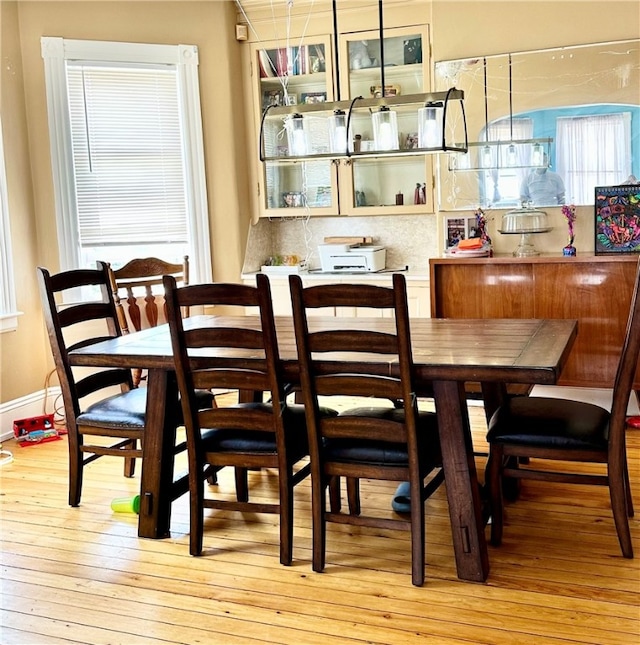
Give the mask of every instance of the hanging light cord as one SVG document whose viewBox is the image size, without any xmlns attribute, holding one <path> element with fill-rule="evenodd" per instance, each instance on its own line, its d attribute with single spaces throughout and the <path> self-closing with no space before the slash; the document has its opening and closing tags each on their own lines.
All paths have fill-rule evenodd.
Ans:
<svg viewBox="0 0 640 645">
<path fill-rule="evenodd" d="M 488 106 L 487 83 L 487 65 L 486 58 L 483 59 L 484 83 L 484 90 L 485 112 L 485 141 L 487 144 L 489 139 L 488 136 Z"/>
<path fill-rule="evenodd" d="M 509 103 L 510 125 L 510 139 L 513 143 L 513 116 L 512 93 L 512 62 L 511 53 L 509 53 L 509 59 L 508 57 L 509 65 Z"/>
<path fill-rule="evenodd" d="M 383 24 L 383 0 L 379 0 L 378 4 L 379 12 L 379 28 L 380 50 L 380 57 L 381 79 L 381 97 L 384 98 L 385 96 L 385 63 L 384 59 Z"/>
</svg>

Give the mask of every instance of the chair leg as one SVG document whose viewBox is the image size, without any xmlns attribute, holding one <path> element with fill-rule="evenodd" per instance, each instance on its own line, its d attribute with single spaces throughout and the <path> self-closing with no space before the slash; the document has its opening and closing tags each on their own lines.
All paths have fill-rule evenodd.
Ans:
<svg viewBox="0 0 640 645">
<path fill-rule="evenodd" d="M 291 483 L 293 473 L 289 472 L 279 476 L 279 489 L 280 498 L 279 502 L 280 536 L 280 563 L 286 566 L 291 565 L 293 553 L 293 487 Z"/>
<path fill-rule="evenodd" d="M 244 468 L 235 467 L 235 474 L 236 496 L 238 502 L 247 502 L 249 497 L 248 490 L 248 470 Z"/>
<path fill-rule="evenodd" d="M 204 482 L 200 481 L 196 482 L 194 490 L 194 483 L 190 480 L 190 489 L 189 493 L 190 497 L 190 554 L 194 556 L 201 556 L 203 545 L 204 519 Z"/>
<path fill-rule="evenodd" d="M 324 477 L 315 477 L 312 471 L 311 481 L 312 495 L 312 540 L 313 544 L 312 565 L 313 570 L 317 572 L 323 572 L 325 565 L 326 543 L 326 499 L 325 488 L 329 484 Z"/>
<path fill-rule="evenodd" d="M 79 506 L 80 502 L 83 479 L 83 454 L 80 449 L 81 443 L 81 439 L 74 432 L 69 432 L 68 437 L 69 463 L 69 505 L 73 507 Z"/>
<path fill-rule="evenodd" d="M 360 515 L 361 511 L 359 481 L 357 478 L 347 477 L 347 492 L 349 511 L 350 515 Z"/>
<path fill-rule="evenodd" d="M 634 510 L 631 492 L 627 458 L 625 449 L 625 453 L 623 457 L 623 468 L 624 472 L 625 492 L 627 507 L 627 516 L 631 518 L 634 517 Z"/>
<path fill-rule="evenodd" d="M 422 480 L 411 486 L 411 542 L 412 564 L 412 583 L 416 586 L 423 586 L 425 577 L 425 506 L 422 493 Z"/>
<path fill-rule="evenodd" d="M 135 473 L 135 461 L 136 461 L 134 457 L 125 457 L 124 462 L 124 476 L 128 478 L 132 478 Z M 125 449 L 129 448 L 136 449 L 137 445 L 137 440 L 133 439 Z"/>
<path fill-rule="evenodd" d="M 502 482 L 502 473 L 503 451 L 498 445 L 491 445 L 487 467 L 489 495 L 491 510 L 491 544 L 495 546 L 500 546 L 502 540 L 503 526 L 503 505 Z"/>
<path fill-rule="evenodd" d="M 622 472 L 609 472 L 609 489 L 612 509 L 617 533 L 622 553 L 625 558 L 633 558 L 633 550 L 630 533 L 628 518 L 628 496 L 627 492 L 628 488 L 625 484 L 625 466 L 621 465 Z"/>
<path fill-rule="evenodd" d="M 334 476 L 330 478 L 328 487 L 329 491 L 330 503 L 330 508 L 332 513 L 339 513 L 341 509 L 340 476 Z"/>
</svg>

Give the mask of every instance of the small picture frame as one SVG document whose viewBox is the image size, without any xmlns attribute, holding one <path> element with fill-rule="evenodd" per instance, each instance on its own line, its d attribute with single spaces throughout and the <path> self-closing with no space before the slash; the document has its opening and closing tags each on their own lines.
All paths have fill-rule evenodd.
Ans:
<svg viewBox="0 0 640 645">
<path fill-rule="evenodd" d="M 385 97 L 392 97 L 401 95 L 401 90 L 400 85 L 395 84 L 385 85 Z M 381 85 L 374 85 L 370 87 L 370 92 L 371 98 L 382 98 Z"/>
<path fill-rule="evenodd" d="M 280 90 L 268 90 L 263 92 L 263 110 L 270 106 L 274 106 L 279 107 L 284 104 L 284 93 Z"/>
<path fill-rule="evenodd" d="M 406 135 L 405 144 L 405 149 L 415 149 L 419 148 L 419 144 L 418 133 L 413 132 Z"/>
<path fill-rule="evenodd" d="M 305 204 L 305 200 L 303 192 L 290 191 L 288 192 L 282 193 L 282 206 L 286 208 L 302 208 Z"/>
<path fill-rule="evenodd" d="M 478 236 L 477 229 L 477 222 L 475 216 L 468 216 L 464 217 L 446 217 L 444 220 L 444 236 L 445 234 L 444 247 L 447 250 L 455 246 L 463 239 L 470 239 Z"/>
<path fill-rule="evenodd" d="M 322 103 L 326 102 L 327 96 L 325 92 L 312 92 L 308 93 L 301 93 L 301 103 L 305 104 Z"/>
<path fill-rule="evenodd" d="M 640 184 L 600 187 L 595 187 L 595 255 L 625 254 L 630 253 L 640 254 Z"/>
<path fill-rule="evenodd" d="M 285 105 L 296 105 L 298 102 L 297 98 L 297 94 L 293 93 L 289 93 L 284 97 L 284 101 Z"/>
</svg>

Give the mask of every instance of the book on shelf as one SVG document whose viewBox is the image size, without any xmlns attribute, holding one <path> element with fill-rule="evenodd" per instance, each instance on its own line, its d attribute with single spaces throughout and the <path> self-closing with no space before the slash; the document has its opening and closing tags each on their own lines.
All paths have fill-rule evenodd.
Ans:
<svg viewBox="0 0 640 645">
<path fill-rule="evenodd" d="M 270 55 L 268 50 L 262 49 L 258 51 L 258 56 L 260 71 L 260 77 L 263 78 L 275 77 L 276 73 L 274 63 Z"/>
<path fill-rule="evenodd" d="M 303 46 L 293 46 L 274 49 L 265 49 L 259 50 L 260 78 L 294 76 L 320 71 L 325 71 L 325 61 L 322 46 Z M 312 56 L 311 51 L 316 52 Z"/>
</svg>

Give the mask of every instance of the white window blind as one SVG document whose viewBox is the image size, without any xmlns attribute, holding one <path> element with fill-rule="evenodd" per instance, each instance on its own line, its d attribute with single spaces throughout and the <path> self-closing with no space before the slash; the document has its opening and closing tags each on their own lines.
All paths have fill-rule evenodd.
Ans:
<svg viewBox="0 0 640 645">
<path fill-rule="evenodd" d="M 80 246 L 135 245 L 159 242 L 185 243 L 189 240 L 176 69 L 140 69 L 71 64 L 67 68 L 67 76 Z"/>
<path fill-rule="evenodd" d="M 185 254 L 189 254 L 192 282 L 211 281 L 210 244 L 198 75 L 198 49 L 192 45 L 167 45 L 76 40 L 43 36 L 41 43 L 45 74 L 60 263 L 61 270 L 94 265 L 96 260 L 107 260 L 117 267 L 132 258 L 155 255 L 167 261 L 179 262 Z"/>
</svg>

